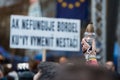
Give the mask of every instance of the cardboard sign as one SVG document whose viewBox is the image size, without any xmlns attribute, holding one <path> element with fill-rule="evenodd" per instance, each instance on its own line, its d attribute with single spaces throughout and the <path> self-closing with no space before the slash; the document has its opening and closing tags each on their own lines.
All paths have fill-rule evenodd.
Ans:
<svg viewBox="0 0 120 80">
<path fill-rule="evenodd" d="M 80 20 L 67 19 L 49 18 L 44 18 L 42 17 L 38 18 L 34 17 L 20 16 L 16 15 L 12 15 L 11 17 L 10 28 L 10 47 L 13 48 L 33 49 L 43 49 L 54 50 L 71 51 L 79 51 L 80 47 Z"/>
</svg>

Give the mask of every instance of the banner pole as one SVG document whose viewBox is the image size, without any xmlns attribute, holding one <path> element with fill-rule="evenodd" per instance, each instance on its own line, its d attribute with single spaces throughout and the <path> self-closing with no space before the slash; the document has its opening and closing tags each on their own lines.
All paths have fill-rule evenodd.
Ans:
<svg viewBox="0 0 120 80">
<path fill-rule="evenodd" d="M 46 60 L 46 52 L 45 48 L 42 52 L 42 62 L 45 62 Z"/>
</svg>

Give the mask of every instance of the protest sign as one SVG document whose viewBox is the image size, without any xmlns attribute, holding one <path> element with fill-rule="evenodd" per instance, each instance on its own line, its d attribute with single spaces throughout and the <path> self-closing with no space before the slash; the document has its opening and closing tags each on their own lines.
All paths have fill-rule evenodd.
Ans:
<svg viewBox="0 0 120 80">
<path fill-rule="evenodd" d="M 13 48 L 30 49 L 41 49 L 54 50 L 71 51 L 79 51 L 80 47 L 80 20 L 68 19 L 49 18 L 40 17 L 38 18 L 34 17 L 22 16 L 17 15 L 13 15 L 11 16 L 10 25 L 10 47 Z"/>
</svg>

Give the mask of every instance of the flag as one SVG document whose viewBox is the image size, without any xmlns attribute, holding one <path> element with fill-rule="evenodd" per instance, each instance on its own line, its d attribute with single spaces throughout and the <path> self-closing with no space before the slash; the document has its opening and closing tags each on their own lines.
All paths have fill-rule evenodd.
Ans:
<svg viewBox="0 0 120 80">
<path fill-rule="evenodd" d="M 88 4 L 90 3 L 88 1 L 90 0 L 57 0 L 57 12 L 56 17 L 61 18 L 69 18 L 76 19 L 87 20 L 88 18 L 88 16 L 89 12 L 88 14 L 89 10 L 88 12 L 89 8 L 88 10 L 89 6 Z"/>
</svg>

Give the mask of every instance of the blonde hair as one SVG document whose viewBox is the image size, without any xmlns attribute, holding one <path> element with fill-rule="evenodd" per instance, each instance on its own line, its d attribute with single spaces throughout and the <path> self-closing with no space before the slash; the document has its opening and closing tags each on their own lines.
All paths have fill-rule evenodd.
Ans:
<svg viewBox="0 0 120 80">
<path fill-rule="evenodd" d="M 93 33 L 94 32 L 94 28 L 92 22 L 90 25 L 89 23 L 86 29 L 86 33 L 87 32 Z"/>
</svg>

